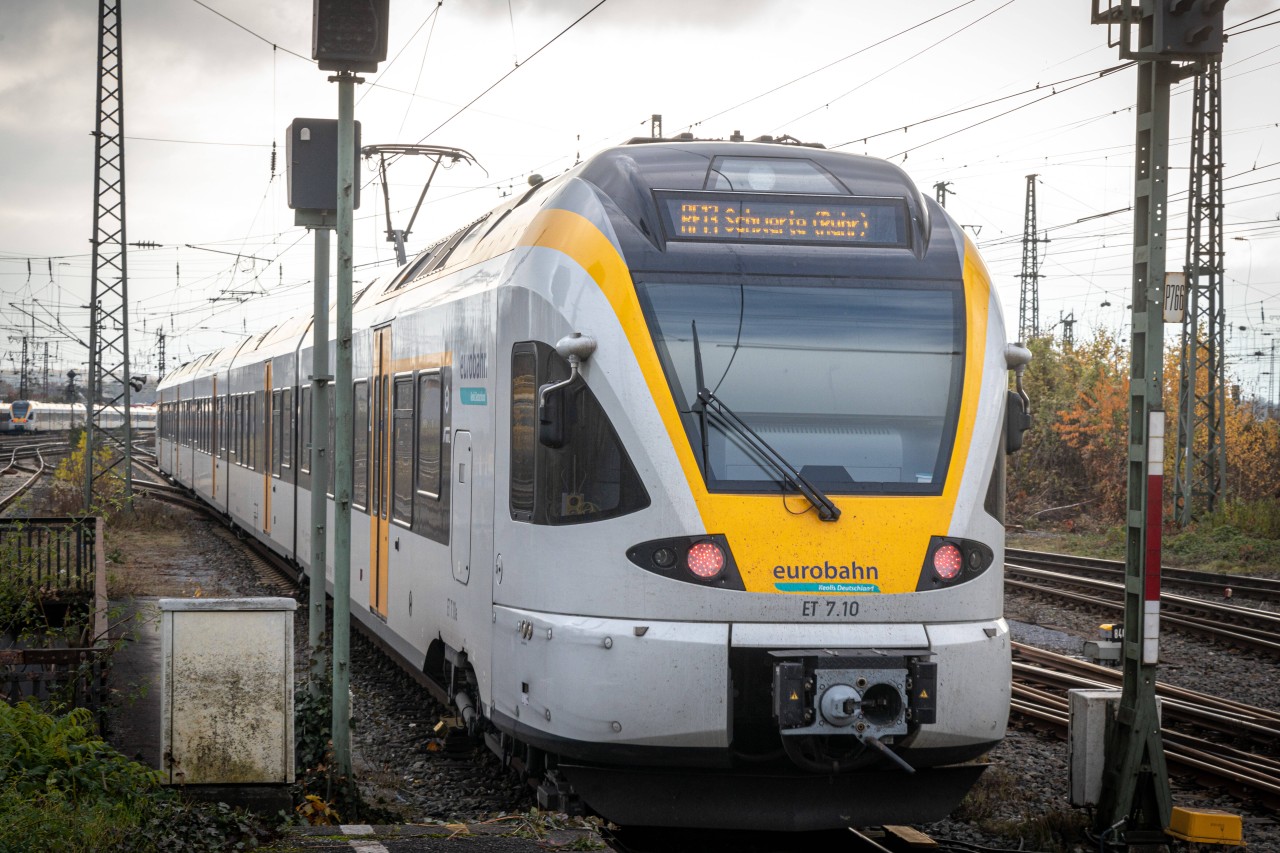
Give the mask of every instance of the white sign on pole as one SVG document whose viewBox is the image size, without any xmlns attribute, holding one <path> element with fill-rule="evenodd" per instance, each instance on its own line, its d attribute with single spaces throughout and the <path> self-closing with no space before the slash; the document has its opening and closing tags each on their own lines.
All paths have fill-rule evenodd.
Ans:
<svg viewBox="0 0 1280 853">
<path fill-rule="evenodd" d="M 1184 318 L 1186 303 L 1186 278 L 1183 272 L 1167 272 L 1165 276 L 1163 317 L 1166 324 L 1176 323 L 1181 324 Z"/>
</svg>

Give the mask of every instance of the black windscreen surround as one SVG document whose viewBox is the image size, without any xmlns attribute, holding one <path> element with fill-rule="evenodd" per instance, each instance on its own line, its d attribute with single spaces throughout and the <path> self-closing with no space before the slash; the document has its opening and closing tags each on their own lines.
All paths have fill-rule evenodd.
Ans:
<svg viewBox="0 0 1280 853">
<path fill-rule="evenodd" d="M 773 492 L 780 488 L 779 475 L 743 437 L 711 415 L 706 416 L 706 455 L 704 460 L 703 421 L 697 406 L 697 360 L 701 359 L 704 385 L 805 476 L 824 491 L 839 494 L 940 494 L 955 435 L 964 365 L 964 306 L 961 282 L 879 282 L 752 277 L 664 277 L 639 279 L 636 284 L 677 408 L 681 413 L 691 446 L 712 491 Z"/>
<path fill-rule="evenodd" d="M 514 345 L 512 356 L 511 451 L 510 508 L 512 519 L 550 525 L 567 525 L 609 519 L 644 509 L 651 501 L 609 419 L 594 394 L 581 378 L 562 389 L 564 404 L 563 417 L 567 426 L 564 446 L 550 448 L 540 443 L 538 403 L 541 387 L 569 378 L 569 364 L 550 346 L 541 342 L 525 342 Z"/>
</svg>

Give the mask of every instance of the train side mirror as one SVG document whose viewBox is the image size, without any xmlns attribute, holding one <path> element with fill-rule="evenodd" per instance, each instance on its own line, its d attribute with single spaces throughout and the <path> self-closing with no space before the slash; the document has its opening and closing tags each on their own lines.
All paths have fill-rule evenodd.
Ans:
<svg viewBox="0 0 1280 853">
<path fill-rule="evenodd" d="M 557 353 L 568 361 L 570 368 L 570 375 L 566 380 L 541 386 L 539 393 L 538 415 L 539 421 L 539 442 L 545 446 L 554 449 L 562 447 L 568 442 L 568 405 L 570 386 L 581 379 L 580 367 L 596 350 L 597 344 L 594 338 L 575 332 L 558 340 L 556 348 Z"/>
<path fill-rule="evenodd" d="M 539 430 L 538 434 L 540 443 L 548 448 L 557 449 L 562 447 L 567 443 L 568 427 L 568 385 L 564 382 L 545 385 L 540 388 L 538 412 Z"/>
<path fill-rule="evenodd" d="M 1007 406 L 1005 423 L 1006 453 L 1011 454 L 1021 449 L 1024 442 L 1024 434 L 1032 425 L 1031 415 L 1022 396 L 1014 391 L 1007 391 Z"/>
<path fill-rule="evenodd" d="M 1030 400 L 1023 387 L 1023 375 L 1027 365 L 1032 359 L 1032 353 L 1020 343 L 1006 344 L 1005 354 L 1006 366 L 1015 373 L 1016 391 L 1008 391 L 1005 425 L 1006 439 L 1006 453 L 1010 454 L 1023 448 L 1024 434 L 1031 426 Z"/>
</svg>

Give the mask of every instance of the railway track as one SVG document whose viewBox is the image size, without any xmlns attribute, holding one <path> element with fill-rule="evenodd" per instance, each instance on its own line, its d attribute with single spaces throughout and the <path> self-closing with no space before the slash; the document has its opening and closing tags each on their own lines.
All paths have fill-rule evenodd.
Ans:
<svg viewBox="0 0 1280 853">
<path fill-rule="evenodd" d="M 1238 596 L 1265 601 L 1280 601 L 1280 579 L 1257 576 L 1225 574 L 1162 566 L 1161 577 L 1163 586 L 1204 593 L 1221 595 L 1229 588 L 1233 597 Z M 1107 580 L 1122 580 L 1126 566 L 1120 561 L 1017 549 L 1006 549 L 1006 561 L 1027 567 L 1048 569 Z"/>
<path fill-rule="evenodd" d="M 1272 807 L 1280 806 L 1280 713 L 1227 700 L 1220 697 L 1158 682 L 1155 690 L 1162 703 L 1162 739 L 1170 769 L 1210 787 L 1220 787 L 1240 796 L 1258 797 Z M 1119 688 L 1122 672 L 1015 642 L 1012 712 L 1065 736 L 1068 723 L 1067 689 Z"/>
<path fill-rule="evenodd" d="M 6 468 L 0 470 L 0 474 L 15 473 L 30 473 L 30 477 L 21 483 L 11 492 L 0 499 L 0 514 L 4 513 L 24 495 L 45 473 L 46 466 L 41 451 L 35 450 L 35 457 L 38 466 L 33 470 L 25 466 L 20 466 L 12 458 Z"/>
<path fill-rule="evenodd" d="M 1280 657 L 1280 614 L 1227 602 L 1216 602 L 1164 591 L 1161 596 L 1161 626 L 1201 635 L 1216 641 Z M 1036 595 L 1049 595 L 1074 605 L 1094 609 L 1103 608 L 1117 614 L 1123 614 L 1123 583 L 1082 576 L 1068 572 L 1030 566 L 1014 562 L 1006 562 L 1006 586 Z"/>
</svg>

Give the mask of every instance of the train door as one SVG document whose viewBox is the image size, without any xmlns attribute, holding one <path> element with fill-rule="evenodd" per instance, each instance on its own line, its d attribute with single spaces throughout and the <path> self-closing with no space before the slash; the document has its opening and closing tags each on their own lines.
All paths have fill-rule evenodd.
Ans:
<svg viewBox="0 0 1280 853">
<path fill-rule="evenodd" d="M 263 510 L 261 518 L 262 532 L 267 534 L 271 533 L 271 495 L 273 488 L 273 448 L 272 395 L 273 389 L 272 364 L 269 360 L 264 363 L 264 373 L 265 379 L 262 412 L 262 422 L 263 452 L 260 453 L 263 488 Z"/>
<path fill-rule="evenodd" d="M 388 555 L 391 495 L 392 437 L 391 432 L 393 424 L 391 390 L 392 373 L 391 326 L 374 329 L 372 400 L 372 462 L 370 474 L 370 516 L 371 520 L 370 543 L 370 597 L 369 604 L 371 611 L 385 619 L 387 615 L 388 573 Z"/>
<path fill-rule="evenodd" d="M 464 585 L 469 581 L 471 554 L 472 488 L 472 445 L 470 431 L 457 431 L 453 442 L 452 523 L 451 537 L 454 578 Z"/>
</svg>

